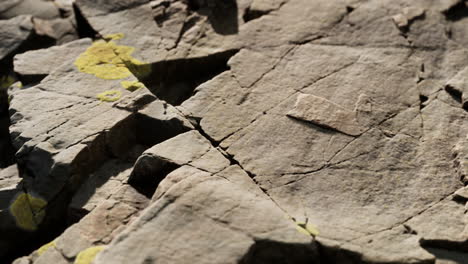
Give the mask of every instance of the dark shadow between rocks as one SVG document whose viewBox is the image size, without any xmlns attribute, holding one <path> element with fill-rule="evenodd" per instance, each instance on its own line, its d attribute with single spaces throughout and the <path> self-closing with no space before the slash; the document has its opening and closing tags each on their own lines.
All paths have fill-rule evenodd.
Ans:
<svg viewBox="0 0 468 264">
<path fill-rule="evenodd" d="M 6 92 L 0 91 L 0 169 L 7 167 L 15 163 L 15 151 L 11 141 L 9 130 L 10 123 L 10 119 L 8 113 L 8 95 Z"/>
<path fill-rule="evenodd" d="M 75 15 L 76 25 L 76 29 L 78 33 L 79 38 L 90 38 L 95 39 L 99 36 L 98 32 L 93 29 L 87 20 L 82 14 L 80 10 L 77 5 L 73 2 L 73 10 Z"/>
<path fill-rule="evenodd" d="M 468 253 L 464 252 L 453 251 L 444 249 L 436 248 L 431 248 L 429 247 L 424 249 L 428 251 L 428 252 L 432 254 L 439 260 L 445 261 L 449 261 L 455 263 L 461 263 L 459 264 L 466 263 L 468 260 Z"/>
<path fill-rule="evenodd" d="M 150 65 L 144 65 L 140 66 L 136 65 L 130 67 L 133 74 L 148 87 L 151 92 L 159 98 L 175 106 L 179 105 L 194 94 L 193 92 L 197 86 L 209 80 L 219 74 L 229 69 L 227 63 L 230 58 L 238 52 L 238 50 L 229 50 L 224 52 L 218 53 L 203 57 L 171 60 L 158 62 Z M 139 67 L 151 67 L 151 74 L 145 76 L 140 73 L 147 72 Z"/>
<path fill-rule="evenodd" d="M 87 210 L 78 210 L 78 208 L 82 208 L 96 192 L 96 190 L 102 186 L 112 178 L 129 169 L 133 166 L 133 162 L 128 162 L 121 160 L 117 159 L 113 159 L 105 163 L 90 176 L 89 179 L 90 181 L 92 176 L 92 184 L 87 182 L 85 183 L 86 187 L 83 191 L 83 188 L 79 189 L 80 195 L 79 199 L 73 198 L 72 205 L 69 211 L 68 217 L 70 222 L 69 224 L 76 223 L 87 214 L 90 212 Z"/>
<path fill-rule="evenodd" d="M 320 263 L 326 264 L 330 263 L 349 264 L 358 264 L 363 263 L 361 255 L 355 252 L 350 251 L 339 247 L 340 246 L 334 246 L 324 245 L 323 243 L 317 242 L 320 256 Z"/>
<path fill-rule="evenodd" d="M 445 90 L 456 102 L 461 103 L 462 103 L 462 92 L 450 86 L 446 86 L 445 89 Z"/>
<path fill-rule="evenodd" d="M 180 167 L 180 165 L 169 162 L 164 161 L 160 159 L 154 157 L 150 157 L 142 156 L 139 160 L 134 169 L 131 175 L 129 180 L 129 184 L 133 187 L 139 192 L 149 198 L 151 198 L 156 190 L 160 182 L 170 173 L 176 169 Z"/>
<path fill-rule="evenodd" d="M 319 124 L 306 120 L 301 119 L 296 117 L 287 115 L 288 118 L 293 121 L 307 128 L 316 130 L 323 133 L 328 134 L 334 134 L 339 133 L 344 134 L 344 133 L 333 128 L 325 125 Z"/>
<path fill-rule="evenodd" d="M 202 15 L 207 16 L 210 23 L 215 32 L 222 35 L 230 35 L 239 33 L 238 16 L 238 8 L 236 0 L 225 0 L 221 1 L 217 0 L 188 0 L 188 5 L 189 9 L 194 11 Z"/>
<path fill-rule="evenodd" d="M 450 21 L 455 22 L 460 20 L 466 17 L 468 17 L 468 7 L 465 2 L 466 1 L 460 1 L 455 5 L 454 5 L 444 12 L 444 14 L 447 20 Z"/>
<path fill-rule="evenodd" d="M 320 263 L 319 256 L 315 244 L 312 243 L 308 244 L 292 244 L 266 240 L 259 240 L 252 245 L 248 252 L 239 262 L 239 264 L 305 264 Z"/>
<path fill-rule="evenodd" d="M 421 239 L 420 242 L 421 246 L 426 249 L 428 248 L 437 249 L 441 249 L 449 251 L 453 251 L 468 252 L 468 241 L 452 241 L 446 240 L 430 239 L 432 240 Z"/>
<path fill-rule="evenodd" d="M 452 98 L 454 100 L 458 103 L 462 104 L 461 108 L 462 107 L 465 111 L 468 111 L 468 101 L 464 102 L 463 101 L 463 93 L 457 89 L 454 89 L 456 88 L 450 86 L 446 86 L 445 89 L 445 90 Z"/>
</svg>

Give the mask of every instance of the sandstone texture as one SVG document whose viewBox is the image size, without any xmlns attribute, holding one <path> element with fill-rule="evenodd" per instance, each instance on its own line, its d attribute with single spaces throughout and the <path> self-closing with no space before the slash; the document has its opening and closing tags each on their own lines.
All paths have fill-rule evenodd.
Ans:
<svg viewBox="0 0 468 264">
<path fill-rule="evenodd" d="M 28 264 L 229 263 L 251 264 L 290 263 L 468 264 L 468 0 L 453 0 L 133 0 L 5 0 L 0 3 L 0 233 L 0 263 Z"/>
</svg>

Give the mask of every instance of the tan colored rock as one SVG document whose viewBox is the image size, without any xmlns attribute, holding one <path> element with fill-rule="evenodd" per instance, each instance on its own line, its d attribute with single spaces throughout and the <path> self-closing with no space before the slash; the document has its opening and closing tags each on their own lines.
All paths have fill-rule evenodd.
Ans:
<svg viewBox="0 0 468 264">
<path fill-rule="evenodd" d="M 283 259 L 297 263 L 307 263 L 316 257 L 316 249 L 311 237 L 298 232 L 295 228 L 293 223 L 267 196 L 247 191 L 243 182 L 239 182 L 228 176 L 206 176 L 196 174 L 189 174 L 181 181 L 173 185 L 162 197 L 158 199 L 118 238 L 105 250 L 97 256 L 96 263 L 126 263 L 130 261 L 139 262 L 146 261 L 166 263 L 188 263 L 188 260 L 204 263 L 236 263 L 240 262 L 253 263 L 266 263 L 270 261 Z M 227 174 L 239 174 L 238 177 L 250 180 L 249 176 L 240 170 L 234 170 Z M 161 245 L 160 250 L 155 250 L 151 245 Z M 139 250 L 127 250 L 131 244 Z M 172 242 L 182 246 L 173 248 Z M 291 245 L 282 247 L 282 242 Z M 207 191 L 211 194 L 205 197 Z M 145 234 L 143 240 L 141 234 Z M 210 204 L 215 206 L 206 206 Z"/>
<path fill-rule="evenodd" d="M 354 136 L 358 136 L 364 132 L 366 128 L 361 126 L 357 121 L 355 112 L 343 108 L 325 99 L 313 95 L 303 94 L 299 94 L 293 109 L 287 113 L 288 116 L 302 120 L 307 122 L 311 122 L 317 125 L 327 127 L 341 132 L 348 135 Z"/>
</svg>

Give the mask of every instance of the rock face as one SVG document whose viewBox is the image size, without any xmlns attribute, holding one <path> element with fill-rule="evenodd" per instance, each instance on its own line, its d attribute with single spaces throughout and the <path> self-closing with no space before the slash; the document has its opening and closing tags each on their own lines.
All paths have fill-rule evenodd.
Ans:
<svg viewBox="0 0 468 264">
<path fill-rule="evenodd" d="M 0 116 L 4 122 L 0 144 L 0 258 L 2 262 L 20 264 L 63 263 L 240 263 L 244 264 L 271 263 L 467 263 L 468 255 L 468 98 L 467 1 L 313 0 L 189 0 L 99 0 L 51 1 L 7 0 L 0 7 L 0 63 L 6 67 L 1 71 Z M 32 44 L 33 40 L 40 38 L 50 47 Z"/>
</svg>

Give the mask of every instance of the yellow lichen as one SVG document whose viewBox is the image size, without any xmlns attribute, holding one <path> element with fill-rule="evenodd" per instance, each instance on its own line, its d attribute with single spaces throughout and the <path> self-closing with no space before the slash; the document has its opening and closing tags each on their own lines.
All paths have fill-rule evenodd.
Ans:
<svg viewBox="0 0 468 264">
<path fill-rule="evenodd" d="M 5 75 L 7 76 L 0 76 L 0 89 L 5 89 L 9 88 L 12 84 L 16 82 L 16 79 L 13 77 L 9 75 Z"/>
<path fill-rule="evenodd" d="M 10 212 L 15 219 L 17 226 L 25 230 L 32 231 L 36 230 L 38 226 L 42 221 L 45 215 L 44 207 L 48 204 L 44 199 L 34 197 L 29 194 L 25 193 L 20 193 L 12 203 L 10 207 Z"/>
<path fill-rule="evenodd" d="M 74 262 L 74 264 L 91 264 L 94 259 L 98 253 L 102 251 L 105 247 L 103 246 L 94 246 L 96 247 L 91 247 L 84 250 L 79 253 L 76 258 Z"/>
<path fill-rule="evenodd" d="M 311 224 L 306 222 L 296 222 L 296 229 L 300 232 L 306 235 L 313 236 L 315 237 L 316 236 L 320 233 L 319 232 L 317 228 Z"/>
<path fill-rule="evenodd" d="M 118 45 L 112 41 L 107 42 L 103 40 L 100 40 L 95 42 L 83 53 L 79 56 L 75 62 L 75 64 L 81 72 L 92 74 L 99 78 L 106 79 L 123 79 L 132 75 L 131 69 L 143 74 L 147 74 L 148 68 L 146 64 L 136 59 L 131 56 L 135 48 L 122 45 Z"/>
<path fill-rule="evenodd" d="M 112 34 L 109 34 L 104 36 L 103 38 L 106 40 L 118 40 L 124 38 L 124 33 L 116 33 Z"/>
<path fill-rule="evenodd" d="M 144 84 L 138 81 L 122 81 L 121 83 L 122 87 L 132 92 L 144 87 L 145 87 Z"/>
<path fill-rule="evenodd" d="M 122 94 L 120 91 L 114 90 L 110 90 L 106 91 L 97 95 L 97 98 L 102 101 L 107 102 L 113 102 L 118 100 L 121 98 Z"/>
<path fill-rule="evenodd" d="M 56 245 L 55 241 L 56 240 L 52 241 L 42 246 L 37 250 L 38 256 L 40 256 L 48 250 L 49 248 L 56 247 Z"/>
</svg>

